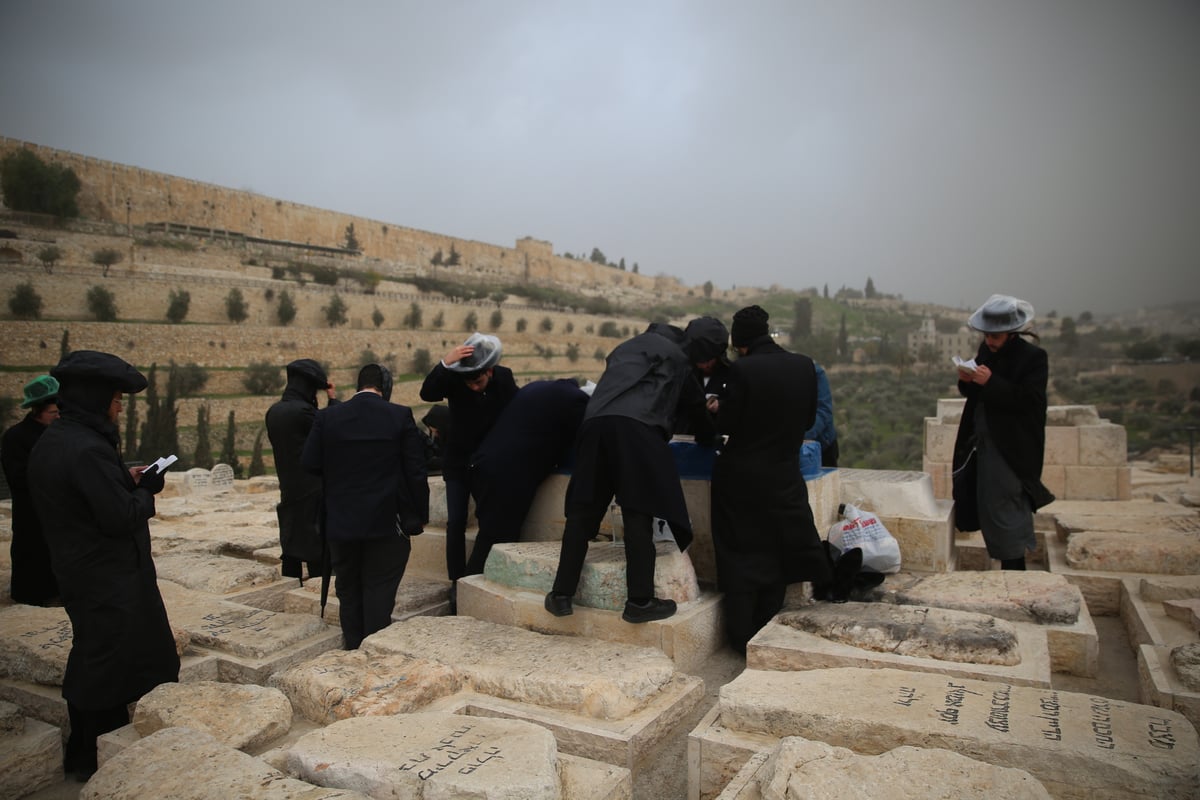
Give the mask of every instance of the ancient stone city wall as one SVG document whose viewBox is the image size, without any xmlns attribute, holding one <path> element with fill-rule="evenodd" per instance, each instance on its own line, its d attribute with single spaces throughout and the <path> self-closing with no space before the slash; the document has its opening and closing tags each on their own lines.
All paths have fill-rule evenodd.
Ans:
<svg viewBox="0 0 1200 800">
<path fill-rule="evenodd" d="M 0 157 L 22 146 L 33 151 L 44 161 L 72 167 L 83 184 L 78 200 L 82 217 L 133 226 L 170 222 L 234 232 L 248 236 L 332 248 L 343 246 L 347 226 L 352 224 L 363 254 L 362 263 L 386 275 L 425 273 L 437 250 L 448 256 L 452 246 L 460 254 L 464 270 L 477 275 L 577 286 L 626 286 L 667 298 L 685 293 L 686 289 L 676 278 L 623 272 L 591 262 L 554 256 L 551 243 L 525 236 L 509 247 L 463 239 L 295 203 L 112 162 L 0 136 Z"/>
</svg>

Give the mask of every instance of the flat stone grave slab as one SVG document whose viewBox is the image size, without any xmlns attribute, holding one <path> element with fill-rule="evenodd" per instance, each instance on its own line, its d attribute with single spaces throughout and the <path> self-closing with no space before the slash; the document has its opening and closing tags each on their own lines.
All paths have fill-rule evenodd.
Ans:
<svg viewBox="0 0 1200 800">
<path fill-rule="evenodd" d="M 1144 703 L 1175 711 L 1181 714 L 1200 731 L 1200 642 L 1194 642 L 1188 645 L 1180 645 L 1172 647 L 1144 644 L 1138 646 L 1139 699 Z"/>
<path fill-rule="evenodd" d="M 817 603 L 792 611 L 781 612 L 752 638 L 747 647 L 747 668 L 758 670 L 813 670 L 837 667 L 892 668 L 935 673 L 962 678 L 997 679 L 1024 686 L 1050 687 L 1050 662 L 1045 635 L 1034 626 L 1013 623 L 983 614 L 922 606 L 899 606 L 891 604 L 850 602 L 842 604 Z"/>
<path fill-rule="evenodd" d="M 876 755 L 860 755 L 846 748 L 832 746 L 798 737 L 784 737 L 774 748 L 756 753 L 717 797 L 721 800 L 756 800 L 793 797 L 884 798 L 891 800 L 923 800 L 930 797 L 987 800 L 997 797 L 1031 800 L 1048 800 L 1051 796 L 1037 779 L 1020 769 L 994 766 L 944 749 L 904 746 Z"/>
<path fill-rule="evenodd" d="M 1190 599 L 1176 596 L 1181 592 L 1192 592 L 1192 600 L 1200 598 L 1200 575 L 1192 576 L 1152 576 L 1124 579 L 1121 584 L 1120 612 L 1132 645 L 1148 644 L 1172 647 L 1196 641 L 1196 632 L 1190 621 L 1172 613 L 1167 604 Z"/>
<path fill-rule="evenodd" d="M 72 625 L 64 607 L 41 607 L 16 604 L 0 609 L 0 677 L 49 686 L 60 686 L 73 640 Z M 177 652 L 182 656 L 188 646 L 190 639 L 186 631 L 176 628 L 174 632 Z"/>
<path fill-rule="evenodd" d="M 225 595 L 244 592 L 253 588 L 276 584 L 280 579 L 278 567 L 247 559 L 217 554 L 189 552 L 169 552 L 153 556 L 158 578 L 170 581 L 186 588 L 215 595 Z"/>
<path fill-rule="evenodd" d="M 156 516 L 149 521 L 154 555 L 174 551 L 187 551 L 217 553 L 252 558 L 262 551 L 273 551 L 276 562 L 279 554 L 279 535 L 273 495 L 234 498 L 227 496 L 188 496 L 166 499 L 156 504 Z"/>
<path fill-rule="evenodd" d="M 17 798 L 26 796 L 62 780 L 62 763 L 63 743 L 60 729 L 37 720 L 26 718 L 15 704 L 0 700 L 0 797 Z"/>
<path fill-rule="evenodd" d="M 518 542 L 497 544 L 493 547 L 485 566 L 484 577 L 503 586 L 535 590 L 544 594 L 553 586 L 562 543 L 554 542 Z M 589 546 L 575 599 L 576 605 L 613 611 L 622 611 L 626 600 L 626 561 L 623 547 L 609 542 L 592 542 Z M 671 542 L 657 542 L 656 546 L 655 593 L 657 597 L 670 598 L 681 604 L 699 599 L 700 589 L 690 559 Z"/>
<path fill-rule="evenodd" d="M 521 720 L 493 719 L 436 713 L 345 720 L 305 735 L 287 751 L 289 772 L 321 784 L 364 788 L 371 796 L 505 798 L 554 799 L 615 798 L 631 796 L 631 780 L 627 769 L 558 754 L 554 736 L 544 728 Z"/>
<path fill-rule="evenodd" d="M 209 800 L 213 798 L 239 798 L 250 800 L 368 800 L 368 795 L 344 789 L 325 789 L 288 776 L 260 759 L 246 754 L 220 742 L 210 734 L 185 727 L 171 727 L 159 731 L 126 747 L 105 761 L 79 793 L 80 800 L 141 800 L 152 797 L 171 798 L 175 800 Z"/>
<path fill-rule="evenodd" d="M 139 700 L 131 724 L 139 736 L 145 737 L 165 728 L 183 726 L 206 732 L 223 744 L 241 750 L 249 751 L 273 741 L 286 734 L 292 725 L 293 710 L 286 696 L 276 688 L 209 681 L 188 683 L 168 683 L 157 686 Z"/>
<path fill-rule="evenodd" d="M 867 599 L 888 603 L 919 605 L 980 613 L 1013 622 L 1034 625 L 1045 632 L 1053 672 L 1060 672 L 1086 677 L 1095 677 L 1098 668 L 1099 642 L 1095 627 L 1079 589 L 1062 576 L 1039 571 L 1003 571 L 949 573 L 923 576 L 905 573 L 889 576 L 882 585 L 868 593 Z"/>
<path fill-rule="evenodd" d="M 181 587 L 168 581 L 160 581 L 159 586 L 172 626 L 188 631 L 192 647 L 217 657 L 219 679 L 226 682 L 264 684 L 269 676 L 277 670 L 341 646 L 341 631 L 312 616 L 275 612 L 236 603 Z"/>
<path fill-rule="evenodd" d="M 656 648 L 673 660 L 675 667 L 685 672 L 699 671 L 706 660 L 725 645 L 723 622 L 719 607 L 720 595 L 705 591 L 694 601 L 682 603 L 675 614 L 667 619 L 639 624 L 626 623 L 618 612 L 575 605 L 573 615 L 557 618 L 544 610 L 545 590 L 513 588 L 491 581 L 482 575 L 474 575 L 458 580 L 457 596 L 458 614 L 509 626 L 544 633 L 565 635 Z"/>
<path fill-rule="evenodd" d="M 994 765 L 1025 769 L 1056 798 L 1186 798 L 1200 794 L 1200 746 L 1194 726 L 1174 711 L 1081 694 L 1018 686 L 1002 681 L 982 681 L 891 669 L 871 670 L 845 668 L 799 672 L 746 671 L 720 690 L 719 725 L 691 734 L 700 739 L 749 732 L 772 737 L 799 736 L 863 754 L 879 754 L 904 745 L 945 748 Z"/>
<path fill-rule="evenodd" d="M 323 724 L 332 718 L 398 713 L 434 709 L 483 716 L 502 716 L 526 719 L 553 730 L 562 751 L 630 768 L 638 754 L 655 744 L 704 697 L 701 679 L 679 673 L 667 657 L 655 649 L 561 636 L 550 636 L 464 617 L 416 617 L 393 625 L 367 638 L 358 652 L 334 652 L 275 674 L 270 684 L 285 691 L 298 713 Z"/>
<path fill-rule="evenodd" d="M 1065 558 L 1067 565 L 1073 569 L 1097 572 L 1113 572 L 1182 575 L 1200 574 L 1200 533 L 1192 532 L 1159 531 L 1152 533 L 1141 533 L 1122 531 L 1080 531 L 1071 534 L 1066 545 Z"/>
<path fill-rule="evenodd" d="M 449 614 L 450 581 L 405 573 L 398 589 L 391 620 L 400 622 L 413 616 L 441 616 Z M 297 586 L 294 578 L 290 583 L 290 588 L 282 596 L 282 610 L 289 613 L 320 615 L 320 578 L 306 580 L 303 586 Z M 336 596 L 336 575 L 331 579 L 329 593 L 323 619 L 331 625 L 339 624 L 340 604 Z"/>
<path fill-rule="evenodd" d="M 1133 570 L 1113 571 L 1103 571 L 1070 564 L 1067 559 L 1067 545 L 1050 536 L 1047 540 L 1047 565 L 1050 572 L 1064 577 L 1072 584 L 1080 589 L 1089 613 L 1092 617 L 1103 616 L 1126 616 L 1121 603 L 1128 593 L 1124 585 L 1129 581 L 1153 580 L 1157 582 L 1195 580 L 1197 575 L 1178 575 L 1143 572 Z"/>
<path fill-rule="evenodd" d="M 1153 534 L 1159 532 L 1200 533 L 1200 516 L 1195 509 L 1164 503 L 1153 503 L 1154 509 L 1132 514 L 1108 513 L 1100 508 L 1094 513 L 1059 513 L 1054 515 L 1056 534 L 1060 540 L 1066 542 L 1072 534 L 1085 531 L 1110 532 L 1121 532 L 1139 534 Z"/>
</svg>

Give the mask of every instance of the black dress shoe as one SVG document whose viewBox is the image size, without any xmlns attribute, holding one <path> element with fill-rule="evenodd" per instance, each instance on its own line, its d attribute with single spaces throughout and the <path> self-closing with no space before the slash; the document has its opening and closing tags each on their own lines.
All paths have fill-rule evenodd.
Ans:
<svg viewBox="0 0 1200 800">
<path fill-rule="evenodd" d="M 669 618 L 676 613 L 677 608 L 676 601 L 669 599 L 652 598 L 644 604 L 640 604 L 630 601 L 626 602 L 622 616 L 623 621 L 633 623 L 642 623 Z"/>
<path fill-rule="evenodd" d="M 544 601 L 544 607 L 548 612 L 557 617 L 561 617 L 568 616 L 573 614 L 572 598 L 568 596 L 557 594 L 553 592 L 548 592 Z"/>
</svg>

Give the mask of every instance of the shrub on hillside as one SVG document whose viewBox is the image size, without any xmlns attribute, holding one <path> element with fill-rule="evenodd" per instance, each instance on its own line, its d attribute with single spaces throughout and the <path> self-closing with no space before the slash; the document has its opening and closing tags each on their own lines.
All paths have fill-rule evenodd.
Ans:
<svg viewBox="0 0 1200 800">
<path fill-rule="evenodd" d="M 314 282 L 323 285 L 328 285 L 333 286 L 337 284 L 339 276 L 337 271 L 334 267 L 320 266 L 311 266 L 309 270 Z"/>
<path fill-rule="evenodd" d="M 284 378 L 279 366 L 268 362 L 252 362 L 246 369 L 242 382 L 247 392 L 254 395 L 270 395 L 279 392 L 284 385 Z"/>
<path fill-rule="evenodd" d="M 276 311 L 276 316 L 280 324 L 285 326 L 291 323 L 295 318 L 297 311 L 295 303 L 291 295 L 288 291 L 285 290 L 280 293 L 278 305 Z"/>
<path fill-rule="evenodd" d="M 79 213 L 76 199 L 81 186 L 80 180 L 73 169 L 57 164 L 47 164 L 32 150 L 21 148 L 9 153 L 0 160 L 0 189 L 3 193 L 5 205 L 11 210 L 54 215 L 58 217 L 77 217 Z"/>
<path fill-rule="evenodd" d="M 476 312 L 470 311 L 464 318 L 463 327 L 469 331 L 474 331 L 478 325 L 478 318 Z"/>
<path fill-rule="evenodd" d="M 430 352 L 424 348 L 417 348 L 413 354 L 411 367 L 413 374 L 420 375 L 425 375 L 430 371 L 432 363 Z"/>
<path fill-rule="evenodd" d="M 43 300 L 30 281 L 16 285 L 9 299 L 9 308 L 13 317 L 19 319 L 40 319 L 43 306 Z"/>
<path fill-rule="evenodd" d="M 63 253 L 61 249 L 53 245 L 48 245 L 39 249 L 36 256 L 41 262 L 46 273 L 51 274 L 56 263 L 63 258 Z"/>
<path fill-rule="evenodd" d="M 492 312 L 490 316 L 490 329 L 497 332 L 501 327 L 503 323 L 503 313 L 498 309 Z"/>
<path fill-rule="evenodd" d="M 176 381 L 177 392 L 179 396 L 184 397 L 199 396 L 207 384 L 209 377 L 208 370 L 194 362 L 178 365 L 170 361 L 171 379 Z"/>
<path fill-rule="evenodd" d="M 322 308 L 327 324 L 331 327 L 343 325 L 347 322 L 347 306 L 345 302 L 338 294 L 334 294 L 328 305 Z"/>
<path fill-rule="evenodd" d="M 224 300 L 226 315 L 229 320 L 238 325 L 248 317 L 248 306 L 243 294 L 239 288 L 235 287 L 230 289 Z"/>
<path fill-rule="evenodd" d="M 89 289 L 86 296 L 86 301 L 89 312 L 99 321 L 103 322 L 116 321 L 118 312 L 113 293 L 101 286 L 97 285 Z"/>
<path fill-rule="evenodd" d="M 123 257 L 120 252 L 112 248 L 101 248 L 94 252 L 91 259 L 93 263 L 101 267 L 102 272 L 102 276 L 107 277 L 112 266 L 120 262 Z"/>
<path fill-rule="evenodd" d="M 190 293 L 186 290 L 180 289 L 170 291 L 168 307 L 166 314 L 168 321 L 174 324 L 179 324 L 185 319 L 188 313 L 190 305 Z"/>
<path fill-rule="evenodd" d="M 609 320 L 602 322 L 597 334 L 602 337 L 613 338 L 622 338 L 622 334 L 619 325 L 614 321 Z"/>
</svg>

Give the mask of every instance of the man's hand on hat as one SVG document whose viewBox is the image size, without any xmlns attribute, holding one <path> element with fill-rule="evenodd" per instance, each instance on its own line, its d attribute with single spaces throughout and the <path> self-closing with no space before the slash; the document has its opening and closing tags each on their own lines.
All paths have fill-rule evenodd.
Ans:
<svg viewBox="0 0 1200 800">
<path fill-rule="evenodd" d="M 443 364 L 449 366 L 471 356 L 475 350 L 474 346 L 460 345 L 452 349 L 442 360 Z"/>
</svg>

